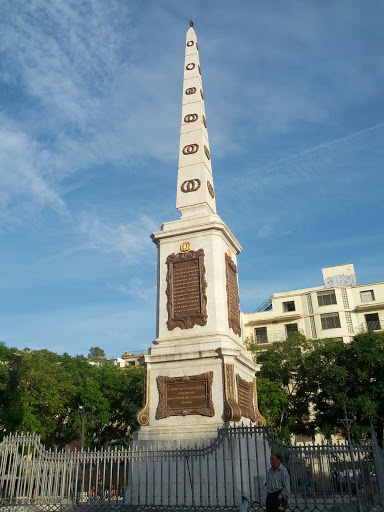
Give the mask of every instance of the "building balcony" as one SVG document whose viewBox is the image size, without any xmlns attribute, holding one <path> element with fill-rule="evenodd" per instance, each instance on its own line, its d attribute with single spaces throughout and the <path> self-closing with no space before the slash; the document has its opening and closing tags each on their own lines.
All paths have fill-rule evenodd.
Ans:
<svg viewBox="0 0 384 512">
<path fill-rule="evenodd" d="M 374 310 L 384 309 L 384 302 L 380 302 L 373 301 L 366 303 L 364 303 L 360 304 L 356 306 L 356 309 L 357 311 Z"/>
<path fill-rule="evenodd" d="M 256 318 L 251 318 L 248 322 L 244 324 L 246 328 L 247 327 L 262 325 L 278 322 L 289 322 L 300 319 L 304 317 L 303 313 L 297 312 L 288 312 L 277 315 L 272 312 L 274 311 L 267 311 L 265 312 L 258 313 Z"/>
</svg>

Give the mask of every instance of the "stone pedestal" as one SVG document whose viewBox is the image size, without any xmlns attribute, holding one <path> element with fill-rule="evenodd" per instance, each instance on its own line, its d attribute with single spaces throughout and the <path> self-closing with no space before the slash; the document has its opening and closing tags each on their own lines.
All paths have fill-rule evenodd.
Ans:
<svg viewBox="0 0 384 512">
<path fill-rule="evenodd" d="M 158 308 L 157 337 L 148 355 L 144 356 L 146 375 L 146 400 L 138 419 L 141 426 L 136 439 L 144 441 L 194 442 L 216 437 L 218 428 L 230 422 L 238 422 L 262 424 L 263 420 L 257 409 L 255 373 L 259 368 L 244 348 L 241 337 L 236 257 L 242 248 L 218 215 L 201 214 L 165 224 L 160 232 L 154 233 L 152 237 L 158 248 Z"/>
</svg>

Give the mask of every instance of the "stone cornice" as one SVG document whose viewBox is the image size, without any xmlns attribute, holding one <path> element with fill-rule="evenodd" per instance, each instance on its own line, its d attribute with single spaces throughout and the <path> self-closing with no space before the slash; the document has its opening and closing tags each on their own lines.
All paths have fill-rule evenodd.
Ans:
<svg viewBox="0 0 384 512">
<path fill-rule="evenodd" d="M 237 254 L 241 253 L 242 247 L 226 224 L 221 220 L 219 216 L 213 215 L 212 216 L 194 217 L 196 218 L 185 220 L 181 219 L 164 224 L 161 231 L 152 233 L 151 237 L 153 242 L 158 245 L 160 241 L 169 238 L 173 238 L 178 236 L 183 237 L 189 234 L 199 233 L 213 231 L 220 231 L 223 235 L 230 243 L 236 251 Z"/>
</svg>

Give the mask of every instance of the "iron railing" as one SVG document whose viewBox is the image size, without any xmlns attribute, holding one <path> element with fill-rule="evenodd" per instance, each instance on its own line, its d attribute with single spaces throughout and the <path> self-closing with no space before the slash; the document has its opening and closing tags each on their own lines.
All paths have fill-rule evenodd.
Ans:
<svg viewBox="0 0 384 512">
<path fill-rule="evenodd" d="M 29 508 L 48 511 L 63 510 L 119 509 L 133 511 L 158 510 L 237 511 L 243 495 L 254 503 L 253 510 L 262 512 L 265 499 L 264 485 L 269 465 L 270 451 L 278 451 L 290 475 L 291 493 L 288 511 L 383 511 L 384 487 L 384 453 L 374 442 L 351 445 L 343 442 L 299 445 L 278 443 L 265 427 L 238 426 L 219 429 L 217 437 L 210 442 L 187 448 L 164 448 L 163 444 L 150 446 L 145 442 L 134 442 L 128 450 L 113 449 L 74 452 L 45 450 L 38 436 L 24 434 L 7 436 L 0 445 L 0 487 L 1 493 L 0 510 L 25 512 Z"/>
</svg>

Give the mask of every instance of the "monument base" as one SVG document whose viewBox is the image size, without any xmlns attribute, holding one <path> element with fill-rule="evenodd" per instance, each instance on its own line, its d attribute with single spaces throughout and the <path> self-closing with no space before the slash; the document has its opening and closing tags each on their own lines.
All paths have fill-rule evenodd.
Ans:
<svg viewBox="0 0 384 512">
<path fill-rule="evenodd" d="M 258 410 L 255 373 L 258 367 L 243 348 L 224 336 L 216 336 L 209 340 L 200 338 L 185 340 L 181 343 L 177 340 L 152 346 L 150 355 L 144 356 L 146 372 L 145 383 L 145 405 L 138 415 L 138 421 L 142 428 L 134 435 L 137 441 L 156 443 L 160 441 L 170 446 L 197 446 L 217 437 L 218 428 L 229 425 L 261 425 L 265 423 Z"/>
<path fill-rule="evenodd" d="M 162 438 L 153 445 L 149 445 L 149 440 L 145 441 L 145 429 L 141 429 L 139 440 L 132 444 L 133 456 L 128 469 L 129 479 L 125 494 L 125 505 L 145 505 L 168 507 L 212 507 L 229 510 L 239 506 L 244 495 L 250 500 L 265 504 L 265 491 L 266 471 L 269 465 L 270 450 L 264 428 L 256 427 L 225 427 L 218 430 L 214 438 L 200 442 L 200 447 L 175 447 L 176 440 Z M 207 429 L 203 435 L 211 435 Z M 189 443 L 186 439 L 182 443 Z"/>
</svg>

